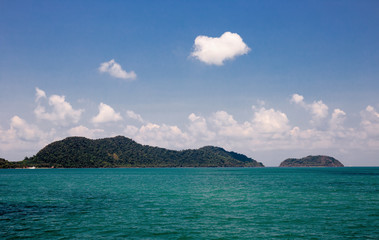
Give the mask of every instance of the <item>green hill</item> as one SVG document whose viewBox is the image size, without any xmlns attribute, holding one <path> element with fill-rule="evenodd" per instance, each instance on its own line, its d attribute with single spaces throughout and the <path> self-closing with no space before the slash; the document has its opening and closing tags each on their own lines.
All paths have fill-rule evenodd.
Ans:
<svg viewBox="0 0 379 240">
<path fill-rule="evenodd" d="M 209 146 L 194 150 L 175 151 L 157 147 L 153 147 L 139 144 L 128 138 L 121 136 L 116 137 L 93 140 L 82 137 L 70 137 L 63 140 L 54 142 L 48 145 L 41 150 L 34 156 L 18 163 L 24 166 L 71 168 L 93 168 L 116 167 L 263 167 L 263 164 L 245 156 L 234 152 L 230 152 L 218 147 Z"/>
<path fill-rule="evenodd" d="M 317 155 L 319 156 L 309 156 L 302 158 L 298 159 L 294 158 L 290 158 L 283 161 L 280 165 L 280 167 L 343 167 L 344 165 L 333 157 L 327 156 Z"/>
</svg>

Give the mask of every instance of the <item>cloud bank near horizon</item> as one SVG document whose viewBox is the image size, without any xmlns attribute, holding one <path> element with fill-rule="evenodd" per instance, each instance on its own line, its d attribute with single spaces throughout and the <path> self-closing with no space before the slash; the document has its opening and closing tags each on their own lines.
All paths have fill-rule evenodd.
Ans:
<svg viewBox="0 0 379 240">
<path fill-rule="evenodd" d="M 104 103 L 98 104 L 98 113 L 92 117 L 83 118 L 81 114 L 84 110 L 74 108 L 63 96 L 55 95 L 48 97 L 43 90 L 36 88 L 36 107 L 34 111 L 37 121 L 33 123 L 27 122 L 22 116 L 16 115 L 12 117 L 8 129 L 3 129 L 0 125 L 0 149 L 4 157 L 22 155 L 19 159 L 10 160 L 21 160 L 26 153 L 36 152 L 45 145 L 50 142 L 70 136 L 82 136 L 92 138 L 110 137 L 117 135 L 124 135 L 133 139 L 140 143 L 173 149 L 179 149 L 196 148 L 207 145 L 217 145 L 227 149 L 244 153 L 254 157 L 254 153 L 269 151 L 287 150 L 292 151 L 303 150 L 310 151 L 318 149 L 328 151 L 332 149 L 337 153 L 346 154 L 352 151 L 374 151 L 379 149 L 379 113 L 373 106 L 369 105 L 360 112 L 360 122 L 357 126 L 347 127 L 344 121 L 350 116 L 342 110 L 337 108 L 329 115 L 327 111 L 329 107 L 320 100 L 310 103 L 304 102 L 304 97 L 298 94 L 293 94 L 288 104 L 294 103 L 306 109 L 312 120 L 306 127 L 300 127 L 292 123 L 290 117 L 285 113 L 272 107 L 266 107 L 264 103 L 259 106 L 251 106 L 251 118 L 239 123 L 232 114 L 222 110 L 216 111 L 205 116 L 189 112 L 187 123 L 183 127 L 162 123 L 155 123 L 145 119 L 140 114 L 127 109 L 119 111 Z M 313 124 L 313 120 L 322 121 L 323 125 Z M 41 106 L 47 102 L 49 109 L 46 110 Z M 120 112 L 125 112 L 123 117 Z"/>
</svg>

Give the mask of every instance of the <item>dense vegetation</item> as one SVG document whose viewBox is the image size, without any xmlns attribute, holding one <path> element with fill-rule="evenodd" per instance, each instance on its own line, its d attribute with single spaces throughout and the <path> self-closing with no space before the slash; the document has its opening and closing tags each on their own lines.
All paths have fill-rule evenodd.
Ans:
<svg viewBox="0 0 379 240">
<path fill-rule="evenodd" d="M 24 161 L 16 162 L 9 161 L 2 158 L 0 158 L 0 169 L 3 168 L 23 168 L 27 167 L 26 163 Z"/>
<path fill-rule="evenodd" d="M 0 158 L 0 168 L 14 168 L 12 163 L 2 158 Z"/>
<path fill-rule="evenodd" d="M 287 159 L 280 164 L 280 167 L 343 167 L 344 165 L 333 157 L 325 156 L 317 155 L 319 156 L 308 156 L 300 159 L 292 158 Z"/>
<path fill-rule="evenodd" d="M 22 161 L 17 163 L 21 166 L 52 167 L 65 168 L 94 168 L 117 167 L 263 167 L 263 164 L 245 156 L 234 152 L 230 152 L 218 147 L 209 146 L 194 150 L 189 150 L 177 151 L 161 148 L 141 145 L 130 139 L 122 136 L 116 136 L 118 137 L 93 140 L 82 137 L 70 137 L 63 140 L 54 142 L 48 145 L 31 158 L 26 158 Z"/>
</svg>

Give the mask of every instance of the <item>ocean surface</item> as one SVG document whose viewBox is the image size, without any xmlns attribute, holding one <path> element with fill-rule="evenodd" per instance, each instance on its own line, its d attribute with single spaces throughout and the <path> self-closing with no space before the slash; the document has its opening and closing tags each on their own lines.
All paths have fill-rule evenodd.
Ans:
<svg viewBox="0 0 379 240">
<path fill-rule="evenodd" d="M 349 167 L 345 168 L 196 168 L 142 169 L 12 169 L 0 170 L 0 239 L 193 239 L 379 239 L 379 168 L 368 168 Z"/>
</svg>

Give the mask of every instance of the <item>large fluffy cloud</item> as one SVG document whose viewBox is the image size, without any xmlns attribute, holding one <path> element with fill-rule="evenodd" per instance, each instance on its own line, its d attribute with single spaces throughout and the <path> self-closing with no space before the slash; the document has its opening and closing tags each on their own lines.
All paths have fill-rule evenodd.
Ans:
<svg viewBox="0 0 379 240">
<path fill-rule="evenodd" d="M 55 124 L 60 125 L 66 125 L 70 123 L 77 123 L 80 119 L 83 110 L 80 109 L 76 110 L 72 107 L 70 103 L 65 100 L 65 96 L 53 95 L 49 97 L 48 104 L 52 111 L 48 112 L 45 107 L 41 105 L 41 99 L 47 97 L 44 91 L 36 87 L 36 99 L 38 104 L 34 111 L 35 114 L 38 119 L 46 120 L 50 121 Z"/>
<path fill-rule="evenodd" d="M 126 71 L 122 69 L 121 65 L 116 62 L 115 61 L 113 58 L 112 60 L 100 64 L 99 71 L 102 73 L 108 73 L 112 76 L 116 78 L 118 78 L 132 80 L 136 79 L 137 76 L 134 71 L 126 72 Z"/>
<path fill-rule="evenodd" d="M 199 36 L 195 38 L 194 45 L 194 50 L 190 55 L 207 64 L 213 65 L 223 65 L 225 60 L 231 60 L 238 56 L 246 54 L 250 51 L 250 48 L 244 43 L 242 39 L 237 33 L 226 32 L 217 38 L 205 36 Z"/>
<path fill-rule="evenodd" d="M 112 122 L 116 122 L 122 120 L 120 113 L 115 112 L 115 110 L 110 106 L 106 104 L 102 103 L 100 103 L 98 109 L 99 109 L 99 113 L 94 117 L 92 118 L 92 122 L 96 124 L 101 123 Z"/>
</svg>

